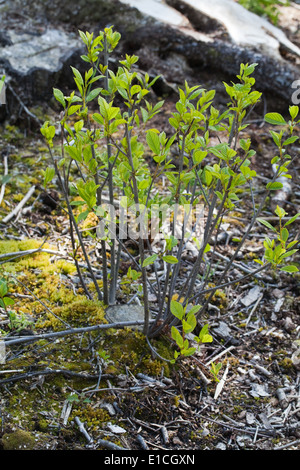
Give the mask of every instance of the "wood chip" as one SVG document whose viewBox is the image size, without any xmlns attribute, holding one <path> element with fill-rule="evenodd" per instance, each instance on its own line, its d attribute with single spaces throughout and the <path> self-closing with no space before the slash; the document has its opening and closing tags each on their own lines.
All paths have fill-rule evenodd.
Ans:
<svg viewBox="0 0 300 470">
<path fill-rule="evenodd" d="M 245 297 L 241 299 L 241 303 L 245 306 L 247 307 L 254 303 L 256 301 L 257 301 L 261 294 L 261 288 L 258 286 L 256 286 L 249 290 L 249 291 Z"/>
</svg>

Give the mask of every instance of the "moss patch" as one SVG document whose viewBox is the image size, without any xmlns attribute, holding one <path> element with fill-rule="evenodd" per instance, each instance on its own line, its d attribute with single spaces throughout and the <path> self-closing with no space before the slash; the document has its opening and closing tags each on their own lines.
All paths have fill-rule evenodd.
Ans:
<svg viewBox="0 0 300 470">
<path fill-rule="evenodd" d="M 22 430 L 18 430 L 14 432 L 8 433 L 3 435 L 1 440 L 2 444 L 4 450 L 33 450 L 36 445 L 36 440 L 34 436 L 29 432 Z"/>
</svg>

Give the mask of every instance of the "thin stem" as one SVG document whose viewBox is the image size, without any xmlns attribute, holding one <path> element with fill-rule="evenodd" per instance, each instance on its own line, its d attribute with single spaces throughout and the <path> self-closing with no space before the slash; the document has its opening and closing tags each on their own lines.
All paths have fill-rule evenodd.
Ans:
<svg viewBox="0 0 300 470">
<path fill-rule="evenodd" d="M 140 236 L 138 240 L 139 246 L 140 261 L 142 274 L 143 291 L 144 303 L 144 313 L 145 317 L 144 324 L 144 334 L 147 336 L 149 328 L 149 322 L 150 318 L 149 309 L 148 297 L 147 282 L 147 273 L 146 269 L 143 264 L 145 258 L 144 247 L 144 243 L 143 238 L 140 232 Z M 128 124 L 127 122 L 125 126 L 126 130 L 126 135 L 128 151 L 128 158 L 132 171 L 132 176 L 133 192 L 135 203 L 137 207 L 138 212 L 140 215 L 139 205 L 140 207 L 137 181 L 135 175 L 135 171 L 133 161 L 131 149 L 131 136 Z M 141 232 L 141 224 L 139 222 L 139 231 Z"/>
<path fill-rule="evenodd" d="M 88 257 L 82 237 L 74 216 L 73 212 L 72 207 L 69 200 L 68 192 L 63 181 L 57 166 L 57 162 L 55 160 L 50 147 L 49 146 L 49 151 L 58 179 L 59 183 L 64 194 L 67 205 L 68 211 L 77 235 L 86 262 L 98 296 L 98 300 L 102 300 L 102 294 L 90 263 L 89 257 Z"/>
<path fill-rule="evenodd" d="M 108 303 L 111 305 L 115 303 L 115 297 L 116 291 L 115 287 L 118 274 L 116 270 L 115 249 L 115 240 L 114 237 L 111 241 L 111 282 L 109 288 L 108 299 Z M 107 143 L 107 151 L 108 173 L 108 178 L 109 200 L 110 204 L 113 205 L 114 194 L 113 187 L 113 164 L 111 161 L 112 154 L 111 153 L 111 140 L 108 135 L 106 139 Z M 103 64 L 106 69 L 104 79 L 104 87 L 106 91 L 109 91 L 108 72 L 108 66 L 109 54 L 106 34 L 104 34 L 104 38 L 103 42 L 104 48 L 104 60 Z"/>
<path fill-rule="evenodd" d="M 211 288 L 206 289 L 202 289 L 193 295 L 190 299 L 191 302 L 208 293 L 212 293 L 212 295 L 214 294 L 216 290 L 221 289 L 230 285 L 238 283 L 250 277 L 252 277 L 262 271 L 265 270 L 271 266 L 271 263 L 267 263 L 264 265 L 259 267 L 259 268 L 231 281 L 225 282 L 227 283 L 219 284 Z M 206 304 L 208 303 L 207 301 Z"/>
</svg>

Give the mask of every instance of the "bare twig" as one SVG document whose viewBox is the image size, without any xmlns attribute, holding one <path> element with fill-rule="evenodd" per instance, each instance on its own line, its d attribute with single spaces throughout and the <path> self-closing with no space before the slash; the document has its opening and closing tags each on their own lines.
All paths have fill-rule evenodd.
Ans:
<svg viewBox="0 0 300 470">
<path fill-rule="evenodd" d="M 261 294 L 258 298 L 249 315 L 246 322 L 245 327 L 246 329 L 248 325 L 248 322 L 249 324 L 251 318 L 253 314 L 257 308 L 259 304 L 263 297 L 263 294 Z"/>
<path fill-rule="evenodd" d="M 298 446 L 300 442 L 299 438 L 298 440 L 293 441 L 287 444 L 280 446 L 274 448 L 274 450 L 281 450 L 294 446 Z"/>
<path fill-rule="evenodd" d="M 0 255 L 0 260 L 4 259 L 9 258 L 6 262 L 9 262 L 14 259 L 21 257 L 26 256 L 40 252 L 61 256 L 65 256 L 64 254 L 58 251 L 49 249 L 44 249 L 40 247 L 39 248 L 14 252 L 5 253 Z"/>
<path fill-rule="evenodd" d="M 21 201 L 19 203 L 13 210 L 13 211 L 6 216 L 1 222 L 6 224 L 8 222 L 19 213 L 23 206 L 24 206 L 34 193 L 36 188 L 35 186 L 32 186 Z"/>
<path fill-rule="evenodd" d="M 106 440 L 102 439 L 97 439 L 97 443 L 98 445 L 107 449 L 114 450 L 123 450 L 121 451 L 129 450 L 129 449 L 119 446 L 118 445 Z"/>
<path fill-rule="evenodd" d="M 119 322 L 107 324 L 102 324 L 79 328 L 73 328 L 56 332 L 42 334 L 38 335 L 26 336 L 14 339 L 4 338 L 5 344 L 7 346 L 29 342 L 38 341 L 42 339 L 46 339 L 65 336 L 73 334 L 78 334 L 97 330 L 114 329 L 120 329 L 131 326 L 135 326 L 144 325 L 144 321 L 127 321 L 123 322 Z"/>
<path fill-rule="evenodd" d="M 62 369 L 53 369 L 47 368 L 43 370 L 32 371 L 26 372 L 9 377 L 0 381 L 0 386 L 9 383 L 11 383 L 26 379 L 27 380 L 33 377 L 39 376 L 52 375 L 62 375 L 66 377 L 73 377 L 80 378 L 86 380 L 92 380 L 97 381 L 97 375 L 94 375 L 83 373 Z M 4 370 L 0 372 L 3 374 L 19 372 L 23 372 L 16 370 Z M 109 374 L 104 374 L 103 377 L 104 378 L 108 377 Z"/>
<path fill-rule="evenodd" d="M 79 430 L 84 436 L 88 442 L 88 444 L 92 444 L 93 442 L 93 440 L 86 430 L 83 424 L 78 417 L 77 415 L 75 418 L 75 421 L 79 428 Z"/>
<path fill-rule="evenodd" d="M 9 89 L 12 94 L 17 100 L 19 103 L 21 107 L 25 112 L 34 122 L 40 126 L 42 125 L 42 123 L 35 114 L 32 113 L 24 103 L 19 96 L 12 87 L 8 81 L 6 84 L 8 89 Z"/>
<path fill-rule="evenodd" d="M 215 401 L 218 398 L 225 384 L 229 368 L 228 363 L 225 370 L 225 371 L 220 381 L 217 385 L 214 396 Z"/>
<path fill-rule="evenodd" d="M 3 158 L 4 173 L 3 175 L 4 177 L 8 175 L 8 159 L 6 154 Z M 6 185 L 5 181 L 4 181 L 1 186 L 0 195 L 0 206 L 3 199 L 5 191 L 5 187 Z"/>
<path fill-rule="evenodd" d="M 137 441 L 138 441 L 140 445 L 143 450 L 149 450 L 149 448 L 146 442 L 143 437 L 139 434 L 137 436 Z"/>
</svg>

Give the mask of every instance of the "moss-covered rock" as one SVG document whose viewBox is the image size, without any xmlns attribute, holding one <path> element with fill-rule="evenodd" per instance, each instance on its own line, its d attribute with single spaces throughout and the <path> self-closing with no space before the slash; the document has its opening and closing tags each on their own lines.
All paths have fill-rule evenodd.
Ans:
<svg viewBox="0 0 300 470">
<path fill-rule="evenodd" d="M 13 432 L 4 434 L 2 437 L 1 442 L 4 450 L 34 450 L 37 443 L 36 439 L 30 432 L 19 429 Z"/>
</svg>

